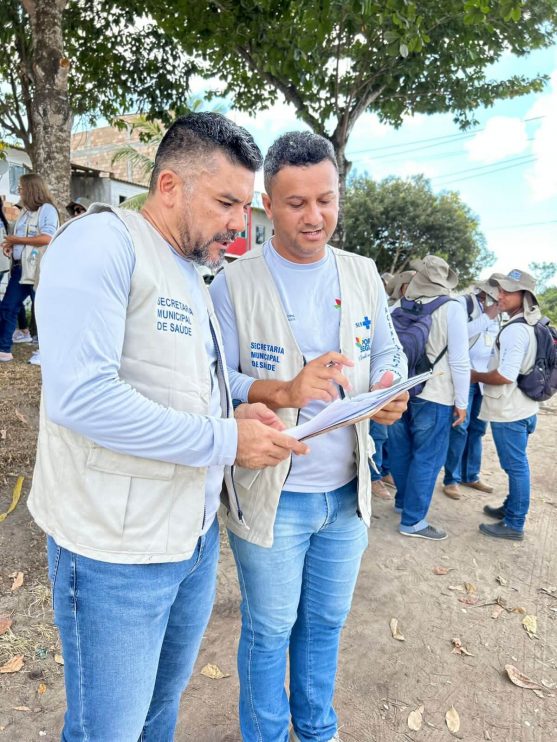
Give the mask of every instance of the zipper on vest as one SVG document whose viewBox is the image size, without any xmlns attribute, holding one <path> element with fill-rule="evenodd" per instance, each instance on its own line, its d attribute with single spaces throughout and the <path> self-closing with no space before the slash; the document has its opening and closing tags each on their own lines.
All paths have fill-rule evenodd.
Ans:
<svg viewBox="0 0 557 742">
<path fill-rule="evenodd" d="M 219 370 L 220 371 L 225 394 L 224 394 L 226 402 L 226 418 L 230 418 L 230 406 L 229 397 L 224 380 L 225 379 L 224 368 L 220 351 L 217 339 L 210 316 L 209 317 L 209 324 L 213 342 L 217 358 L 217 378 Z M 231 483 L 236 502 L 237 516 L 239 520 L 243 525 L 247 526 L 243 514 L 235 487 L 233 474 L 234 468 L 232 464 L 231 469 Z M 204 522 L 205 520 L 205 508 L 204 510 Z"/>
</svg>

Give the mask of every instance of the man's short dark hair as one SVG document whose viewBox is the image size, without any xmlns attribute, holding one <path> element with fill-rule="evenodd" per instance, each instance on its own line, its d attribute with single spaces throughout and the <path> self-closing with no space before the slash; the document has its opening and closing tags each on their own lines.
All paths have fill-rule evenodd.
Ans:
<svg viewBox="0 0 557 742">
<path fill-rule="evenodd" d="M 158 148 L 155 158 L 155 163 L 150 182 L 151 192 L 155 189 L 159 174 L 163 169 L 193 164 L 195 160 L 205 161 L 212 154 L 219 151 L 226 155 L 233 163 L 240 165 L 254 173 L 262 166 L 262 154 L 250 133 L 220 114 L 211 112 L 188 113 L 176 119 L 165 134 Z"/>
<path fill-rule="evenodd" d="M 320 163 L 328 159 L 338 169 L 334 148 L 329 140 L 319 135 L 306 131 L 302 132 L 294 131 L 280 136 L 270 147 L 264 160 L 264 177 L 265 189 L 269 194 L 272 178 L 285 166 L 306 166 Z"/>
</svg>

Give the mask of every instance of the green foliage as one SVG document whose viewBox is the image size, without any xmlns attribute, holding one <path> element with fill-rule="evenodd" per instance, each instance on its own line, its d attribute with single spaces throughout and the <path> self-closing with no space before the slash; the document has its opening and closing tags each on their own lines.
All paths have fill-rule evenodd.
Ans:
<svg viewBox="0 0 557 742">
<path fill-rule="evenodd" d="M 546 289 L 543 293 L 537 295 L 541 306 L 542 313 L 549 317 L 553 325 L 557 326 L 557 287 L 551 287 Z"/>
<path fill-rule="evenodd" d="M 433 193 L 429 181 L 422 176 L 415 176 L 409 179 L 391 177 L 379 182 L 364 176 L 352 178 L 347 188 L 345 210 L 345 249 L 374 258 L 380 272 L 397 272 L 408 268 L 411 260 L 424 256 L 429 253 L 441 256 L 459 273 L 461 287 L 468 285 L 483 268 L 493 264 L 494 257 L 486 248 L 485 239 L 479 228 L 479 221 L 455 192 Z"/>
<path fill-rule="evenodd" d="M 69 0 L 64 12 L 64 51 L 70 62 L 69 91 L 71 110 L 75 117 L 84 117 L 91 125 L 100 115 L 110 120 L 130 108 L 165 121 L 169 120 L 168 110 L 178 113 L 184 110 L 190 75 L 197 72 L 197 64 L 185 56 L 175 40 L 159 26 L 146 18 L 142 7 L 133 8 L 134 3 L 115 0 Z M 4 0 L 2 23 L 0 27 L 0 82 L 5 92 L 0 101 L 0 132 L 22 143 L 31 152 L 33 105 L 35 80 L 33 80 L 31 27 L 20 0 Z"/>
<path fill-rule="evenodd" d="M 174 0 L 171 13 L 166 0 L 144 0 L 143 6 L 188 53 L 203 56 L 205 75 L 225 80 L 221 94 L 233 97 L 236 106 L 248 111 L 270 106 L 280 93 L 297 108 L 298 115 L 316 132 L 329 136 L 337 147 L 342 149 L 357 118 L 366 110 L 375 111 L 381 120 L 397 126 L 411 113 L 450 112 L 461 127 L 475 122 L 473 111 L 501 99 L 541 90 L 545 77 L 516 75 L 500 81 L 490 79 L 486 70 L 506 52 L 519 56 L 554 43 L 557 5 L 553 0 L 537 0 L 522 14 L 522 0 L 424 0 L 419 3 L 403 0 L 376 2 L 369 0 Z"/>
<path fill-rule="evenodd" d="M 557 263 L 553 262 L 532 262 L 528 264 L 530 271 L 536 279 L 536 288 L 538 293 L 542 293 L 546 290 L 548 282 L 554 277 L 557 272 Z"/>
</svg>

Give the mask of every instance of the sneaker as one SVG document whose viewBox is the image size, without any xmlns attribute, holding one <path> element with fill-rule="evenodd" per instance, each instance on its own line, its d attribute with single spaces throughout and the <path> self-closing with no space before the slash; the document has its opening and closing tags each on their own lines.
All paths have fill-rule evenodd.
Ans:
<svg viewBox="0 0 557 742">
<path fill-rule="evenodd" d="M 421 530 L 414 532 L 410 533 L 403 531 L 399 531 L 402 535 L 410 537 L 415 537 L 438 541 L 446 539 L 449 535 L 441 529 L 436 528 L 430 525 L 428 525 Z"/>
<path fill-rule="evenodd" d="M 454 484 L 444 485 L 443 487 L 443 491 L 446 496 L 452 499 L 457 500 L 461 498 L 461 492 L 457 483 Z"/>
<path fill-rule="evenodd" d="M 296 734 L 293 729 L 291 729 L 290 736 L 290 742 L 300 742 L 299 738 Z M 335 734 L 329 741 L 330 742 L 342 742 L 342 741 L 338 735 L 339 734 Z"/>
<path fill-rule="evenodd" d="M 11 352 L 0 352 L 0 362 L 6 362 L 11 361 L 13 360 L 13 356 Z"/>
<path fill-rule="evenodd" d="M 29 331 L 16 330 L 13 334 L 12 339 L 13 343 L 32 343 L 32 338 Z"/>
<path fill-rule="evenodd" d="M 40 356 L 40 351 L 38 350 L 34 352 L 33 353 L 32 355 L 27 362 L 33 365 L 41 365 Z"/>
<path fill-rule="evenodd" d="M 485 483 L 480 480 L 473 482 L 462 482 L 462 485 L 489 494 L 493 492 L 493 487 Z"/>
<path fill-rule="evenodd" d="M 490 517 L 494 518 L 501 521 L 504 517 L 504 506 L 494 507 L 488 505 L 484 505 L 483 512 Z"/>
<path fill-rule="evenodd" d="M 382 481 L 388 486 L 396 489 L 396 485 L 393 476 L 390 474 L 388 474 L 382 477 Z"/>
<path fill-rule="evenodd" d="M 497 538 L 501 538 L 510 540 L 521 541 L 524 539 L 524 532 L 508 527 L 502 521 L 494 524 L 485 524 L 483 523 L 479 525 L 479 530 L 486 535 Z"/>
<path fill-rule="evenodd" d="M 393 499 L 391 494 L 385 485 L 380 479 L 376 481 L 372 481 L 372 495 L 377 498 L 386 500 Z"/>
</svg>

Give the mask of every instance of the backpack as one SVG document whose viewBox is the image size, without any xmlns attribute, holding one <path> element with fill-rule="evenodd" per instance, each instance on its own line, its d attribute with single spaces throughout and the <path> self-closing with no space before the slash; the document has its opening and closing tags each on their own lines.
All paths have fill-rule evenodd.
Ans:
<svg viewBox="0 0 557 742">
<path fill-rule="evenodd" d="M 426 353 L 426 345 L 431 330 L 432 320 L 432 314 L 441 306 L 452 299 L 447 296 L 440 296 L 425 304 L 402 298 L 399 306 L 391 314 L 392 321 L 408 361 L 408 374 L 409 378 L 433 369 L 447 351 L 447 345 L 432 363 Z M 422 392 L 425 385 L 424 383 L 409 390 L 410 397 L 416 396 Z"/>
<path fill-rule="evenodd" d="M 539 402 L 549 400 L 557 391 L 557 330 L 551 326 L 548 318 L 544 317 L 533 326 L 537 345 L 536 355 L 534 365 L 531 371 L 525 374 L 520 374 L 517 378 L 517 386 L 526 396 L 535 401 Z M 498 349 L 500 347 L 499 337 L 502 331 L 512 323 L 508 323 L 500 331 L 496 341 Z M 518 323 L 527 324 L 525 319 L 522 317 L 514 321 Z"/>
<path fill-rule="evenodd" d="M 468 322 L 471 322 L 473 318 L 474 306 L 473 295 L 468 293 L 465 297 L 466 302 L 466 306 L 467 316 Z"/>
</svg>

